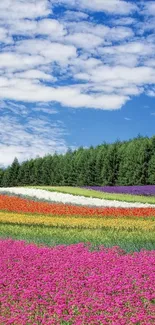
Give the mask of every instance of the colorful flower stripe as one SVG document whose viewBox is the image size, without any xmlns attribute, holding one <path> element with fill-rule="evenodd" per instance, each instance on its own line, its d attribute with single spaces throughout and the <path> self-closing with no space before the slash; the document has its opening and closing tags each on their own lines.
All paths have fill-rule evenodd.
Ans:
<svg viewBox="0 0 155 325">
<path fill-rule="evenodd" d="M 72 217 L 64 217 L 39 215 L 39 216 L 19 214 L 13 213 L 4 212 L 0 212 L 0 223 L 8 223 L 30 225 L 41 225 L 55 227 L 61 227 L 78 228 L 95 229 L 110 228 L 122 230 L 137 230 L 135 229 L 146 231 L 151 231 L 155 230 L 155 222 L 151 220 L 129 219 L 109 218 L 111 219 L 94 218 Z"/>
<path fill-rule="evenodd" d="M 10 196 L 4 195 L 0 195 L 0 210 L 12 211 L 13 212 L 34 213 L 47 214 L 69 216 L 69 215 L 94 216 L 102 216 L 106 217 L 110 216 L 117 217 L 151 217 L 155 216 L 155 208 L 133 208 L 129 209 L 121 208 L 95 208 L 79 206 L 66 205 L 62 204 L 56 204 L 41 202 L 35 202 L 31 200 Z"/>
<path fill-rule="evenodd" d="M 46 190 L 29 188 L 18 187 L 16 188 L 0 188 L 0 192 L 2 193 L 5 191 L 9 193 L 16 194 L 27 195 L 25 196 L 40 198 L 38 199 L 48 200 L 52 202 L 59 203 L 78 205 L 84 206 L 101 207 L 113 207 L 132 208 L 137 208 L 154 207 L 155 209 L 155 204 L 142 203 L 134 202 L 127 202 L 111 200 L 101 199 L 88 197 L 72 195 L 73 194 L 68 194 L 55 192 L 51 192 Z"/>
<path fill-rule="evenodd" d="M 105 192 L 110 193 L 120 193 L 125 194 L 138 195 L 151 196 L 155 196 L 155 185 L 148 185 L 144 186 L 88 186 L 82 187 L 86 189 L 91 189 L 97 191 Z"/>
<path fill-rule="evenodd" d="M 74 228 L 48 227 L 40 225 L 34 225 L 6 224 L 0 223 L 0 238 L 13 238 L 16 240 L 24 240 L 32 243 L 42 244 L 50 246 L 61 245 L 69 245 L 77 243 L 86 243 L 90 242 L 94 247 L 98 247 L 100 245 L 104 245 L 107 247 L 119 246 L 127 252 L 136 251 L 141 251 L 142 249 L 149 250 L 155 250 L 155 231 L 143 231 L 140 229 L 132 229 L 132 231 L 128 229 L 116 229 L 112 228 L 98 229 L 85 229 Z"/>
<path fill-rule="evenodd" d="M 86 247 L 82 244 L 66 246 L 60 246 L 52 248 L 42 247 L 38 247 L 34 245 L 26 245 L 25 243 L 11 240 L 0 240 L 0 298 L 1 304 L 0 325 L 32 325 L 36 324 L 49 325 L 58 325 L 62 324 L 79 325 L 131 325 L 135 324 L 146 325 L 154 325 L 154 303 L 155 295 L 154 291 L 155 283 L 155 251 L 142 251 L 139 253 L 127 254 L 116 247 L 109 249 L 101 247 L 99 251 L 90 252 L 89 247 Z"/>
</svg>

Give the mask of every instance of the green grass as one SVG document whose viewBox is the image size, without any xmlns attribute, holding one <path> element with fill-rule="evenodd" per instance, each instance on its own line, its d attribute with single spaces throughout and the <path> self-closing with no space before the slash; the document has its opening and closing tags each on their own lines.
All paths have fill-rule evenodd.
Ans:
<svg viewBox="0 0 155 325">
<path fill-rule="evenodd" d="M 93 190 L 85 189 L 76 187 L 62 186 L 58 187 L 44 186 L 25 186 L 28 188 L 33 188 L 47 190 L 51 192 L 56 192 L 67 193 L 69 194 L 95 198 L 111 200 L 123 201 L 130 202 L 135 202 L 144 203 L 155 204 L 155 196 L 144 196 L 125 194 L 120 194 L 101 192 Z"/>
<path fill-rule="evenodd" d="M 75 244 L 81 242 L 90 242 L 94 248 L 95 247 L 101 245 L 108 247 L 119 246 L 127 252 L 134 251 L 140 251 L 141 249 L 154 250 L 155 248 L 155 233 L 151 231 L 143 232 L 136 230 L 133 231 L 108 229 L 104 230 L 94 229 L 96 230 L 84 229 L 64 229 L 48 227 L 38 226 L 31 226 L 0 224 L 0 238 L 11 238 L 17 240 L 24 240 L 28 242 L 33 242 L 37 244 L 41 244 L 50 246 L 61 245 L 65 244 L 66 245 Z"/>
</svg>

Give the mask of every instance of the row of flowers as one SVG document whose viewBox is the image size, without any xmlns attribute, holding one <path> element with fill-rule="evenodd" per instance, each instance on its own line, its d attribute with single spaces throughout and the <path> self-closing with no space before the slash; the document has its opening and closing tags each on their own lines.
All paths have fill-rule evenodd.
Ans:
<svg viewBox="0 0 155 325">
<path fill-rule="evenodd" d="M 127 194 L 136 195 L 151 196 L 155 196 L 155 185 L 146 185 L 144 186 L 85 186 L 84 188 L 97 191 L 109 193 L 113 193 L 120 194 L 118 193 Z"/>
<path fill-rule="evenodd" d="M 26 188 L 19 187 L 17 188 L 0 188 L 0 193 L 7 193 L 25 195 L 31 197 L 35 197 L 39 199 L 48 200 L 52 202 L 67 204 L 71 204 L 85 206 L 107 207 L 111 207 L 132 208 L 137 208 L 154 207 L 155 209 L 155 204 L 141 203 L 135 202 L 129 203 L 131 202 L 127 202 L 112 200 L 101 199 L 74 195 L 65 193 L 53 192 L 48 191 L 40 189 Z"/>
<path fill-rule="evenodd" d="M 109 249 L 102 247 L 97 251 L 90 252 L 89 246 L 81 244 L 66 246 L 59 246 L 51 248 L 43 247 L 39 247 L 21 242 L 9 240 L 0 240 L 0 300 L 1 304 L 0 325 L 28 325 L 40 324 L 45 325 L 58 325 L 62 324 L 81 325 L 131 325 L 135 324 L 148 325 L 154 324 L 154 305 L 155 297 L 154 293 L 155 281 L 154 273 L 155 257 L 155 251 L 142 251 L 138 253 L 128 254 L 116 247 Z"/>
<path fill-rule="evenodd" d="M 155 231 L 155 222 L 149 219 L 147 220 L 136 219 L 106 218 L 98 218 L 78 217 L 68 216 L 67 218 L 62 216 L 58 216 L 36 215 L 21 214 L 6 212 L 0 212 L 0 223 L 4 223 L 24 225 L 41 225 L 53 227 L 77 228 L 96 229 L 102 229 L 109 228 L 121 230 L 134 230 L 151 231 Z"/>
<path fill-rule="evenodd" d="M 155 217 L 155 208 L 118 208 L 108 207 L 102 208 L 82 206 L 76 206 L 64 204 L 60 204 L 35 201 L 14 196 L 0 195 L 0 210 L 16 212 L 21 213 L 19 212 L 28 213 L 32 213 L 49 214 L 63 216 L 81 216 L 86 217 L 84 216 L 91 217 L 95 216 L 102 217 Z"/>
</svg>

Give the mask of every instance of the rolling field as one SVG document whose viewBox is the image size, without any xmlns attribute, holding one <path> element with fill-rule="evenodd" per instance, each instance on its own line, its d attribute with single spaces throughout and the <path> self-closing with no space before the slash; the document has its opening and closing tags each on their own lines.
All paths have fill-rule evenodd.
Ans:
<svg viewBox="0 0 155 325">
<path fill-rule="evenodd" d="M 114 194 L 85 189 L 68 187 L 25 187 L 21 188 L 0 188 L 0 195 L 0 290 L 0 300 L 1 304 L 0 325 L 36 325 L 40 324 L 51 325 L 146 325 L 154 324 L 155 290 L 155 197 L 126 194 Z"/>
</svg>

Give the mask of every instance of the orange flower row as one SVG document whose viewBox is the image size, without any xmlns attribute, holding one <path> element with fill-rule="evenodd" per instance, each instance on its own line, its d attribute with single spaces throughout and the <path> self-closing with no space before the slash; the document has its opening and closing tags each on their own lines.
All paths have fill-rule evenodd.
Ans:
<svg viewBox="0 0 155 325">
<path fill-rule="evenodd" d="M 150 217 L 155 216 L 155 208 L 110 208 L 112 207 L 103 208 L 76 206 L 64 204 L 60 204 L 44 202 L 34 201 L 27 199 L 21 198 L 14 196 L 0 195 L 0 210 L 10 211 L 15 212 L 32 213 L 49 214 L 63 216 L 88 216 L 103 216 L 107 217 L 111 216 L 116 217 Z"/>
</svg>

